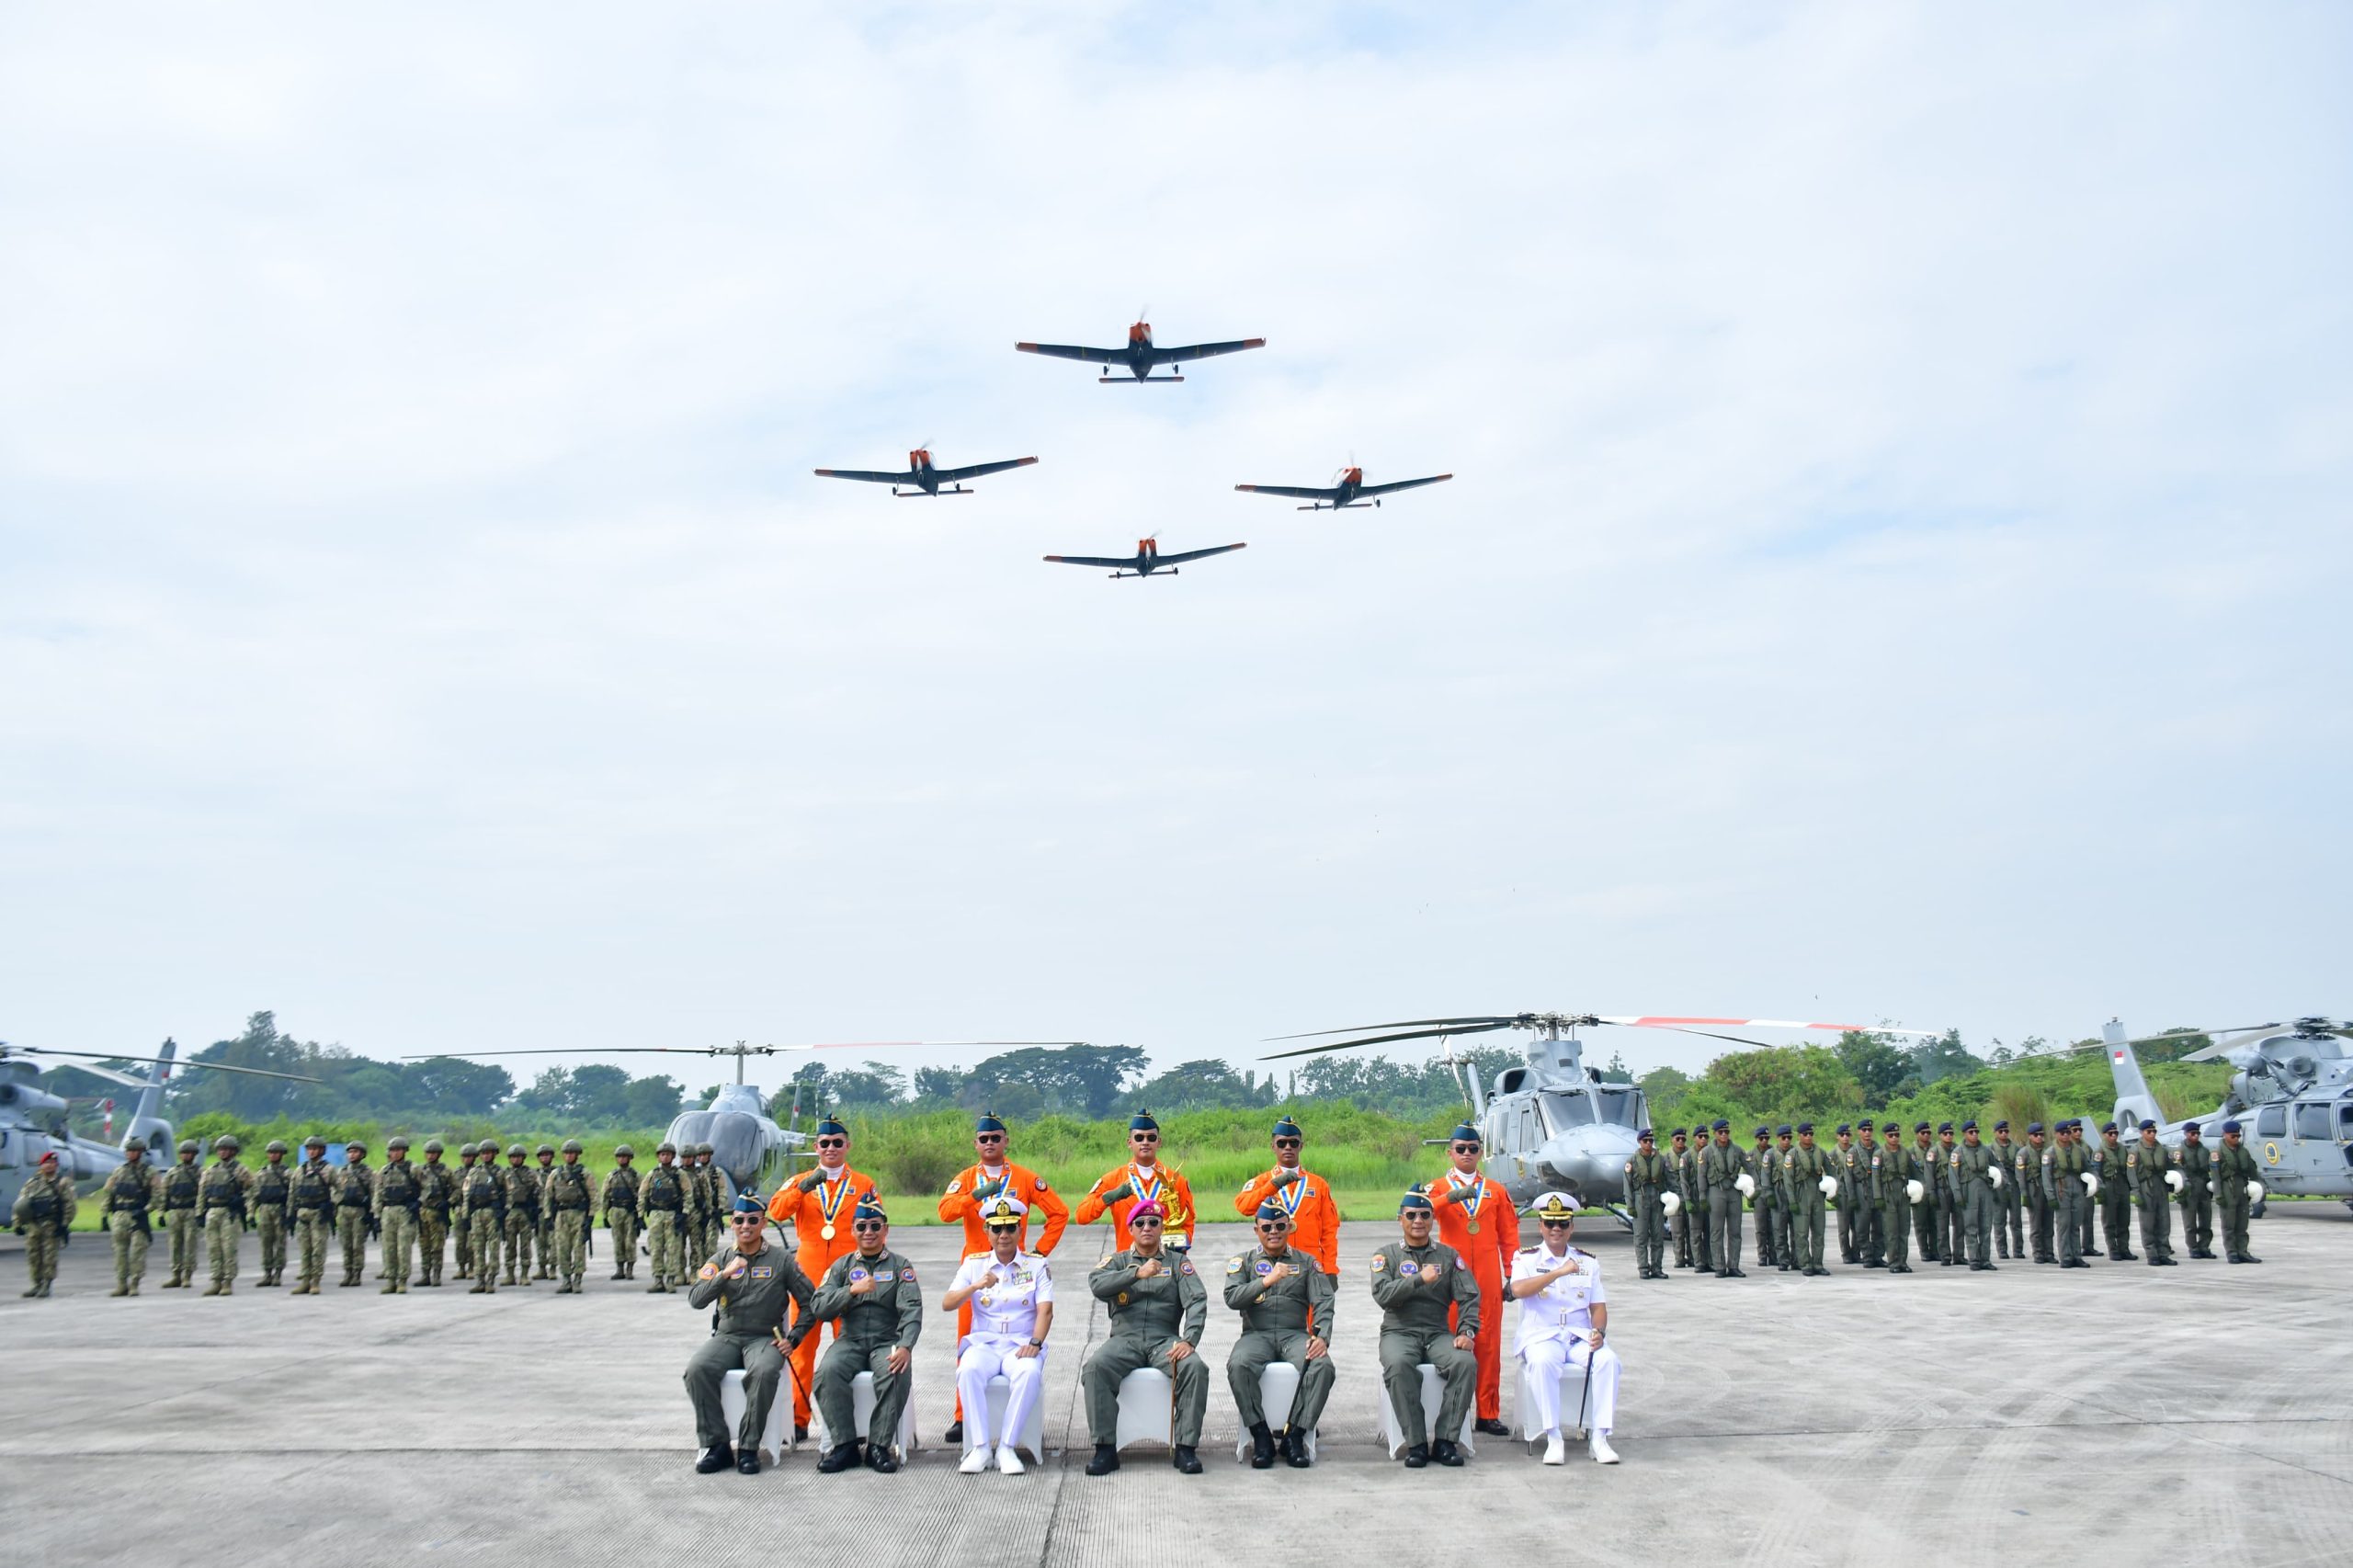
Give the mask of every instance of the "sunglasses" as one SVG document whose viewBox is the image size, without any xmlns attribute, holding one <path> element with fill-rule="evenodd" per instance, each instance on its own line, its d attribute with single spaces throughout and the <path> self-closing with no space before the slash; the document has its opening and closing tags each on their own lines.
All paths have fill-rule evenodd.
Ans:
<svg viewBox="0 0 2353 1568">
<path fill-rule="evenodd" d="M 1160 1140 L 1159 1133 L 1138 1131 L 1131 1134 L 1131 1142 L 1135 1143 L 1146 1143 L 1156 1144 Z"/>
<path fill-rule="evenodd" d="M 1257 1222 L 1256 1228 L 1263 1233 L 1279 1233 L 1286 1232 L 1291 1228 L 1288 1221 L 1261 1221 Z"/>
<path fill-rule="evenodd" d="M 747 1225 L 756 1227 L 764 1223 L 763 1216 L 745 1215 L 734 1216 L 733 1221 L 735 1225 L 742 1226 Z"/>
<path fill-rule="evenodd" d="M 822 1138 L 815 1141 L 815 1147 L 819 1149 L 834 1149 L 847 1147 L 847 1139 L 840 1137 Z"/>
<path fill-rule="evenodd" d="M 1565 1220 L 1543 1220 L 1539 1222 L 1544 1230 L 1559 1229 L 1568 1229 L 1573 1221 Z"/>
<path fill-rule="evenodd" d="M 1298 1149 L 1302 1147 L 1303 1140 L 1296 1138 L 1278 1138 L 1273 1141 L 1273 1147 L 1277 1149 Z"/>
<path fill-rule="evenodd" d="M 1130 1221 L 1131 1230 L 1149 1227 L 1156 1229 L 1161 1228 L 1163 1224 L 1162 1219 L 1156 1216 L 1137 1217 Z"/>
<path fill-rule="evenodd" d="M 1451 1153 L 1461 1154 L 1474 1154 L 1481 1151 L 1482 1145 L 1477 1143 L 1456 1143 L 1451 1146 Z"/>
<path fill-rule="evenodd" d="M 1022 1227 L 1017 1222 L 989 1224 L 986 1228 L 992 1235 L 1017 1233 Z"/>
<path fill-rule="evenodd" d="M 886 1229 L 886 1222 L 878 1221 L 854 1222 L 852 1228 L 854 1233 L 863 1234 L 881 1232 Z"/>
<path fill-rule="evenodd" d="M 975 1135 L 975 1142 L 980 1143 L 1003 1143 L 1006 1140 L 1006 1134 L 1000 1133 L 982 1133 Z"/>
</svg>

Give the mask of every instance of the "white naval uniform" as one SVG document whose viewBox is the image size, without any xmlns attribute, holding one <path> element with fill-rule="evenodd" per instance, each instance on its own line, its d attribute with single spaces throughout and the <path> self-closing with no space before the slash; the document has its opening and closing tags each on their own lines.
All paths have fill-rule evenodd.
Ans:
<svg viewBox="0 0 2353 1568">
<path fill-rule="evenodd" d="M 950 1290 L 973 1286 L 995 1271 L 997 1282 L 979 1290 L 968 1299 L 973 1320 L 971 1333 L 961 1342 L 956 1376 L 964 1415 L 964 1441 L 967 1450 L 1018 1441 L 1030 1412 L 1041 1395 L 1046 1350 L 1028 1358 L 1017 1355 L 1037 1331 L 1038 1307 L 1054 1301 L 1050 1262 L 1041 1255 L 1019 1250 L 1009 1263 L 999 1263 L 993 1249 L 966 1258 L 951 1283 Z M 989 1433 L 988 1383 L 1000 1372 L 1009 1380 L 1010 1391 L 1003 1433 Z"/>
<path fill-rule="evenodd" d="M 1527 1429 L 1554 1436 L 1562 1430 L 1562 1370 L 1572 1369 L 1582 1387 L 1587 1360 L 1591 1360 L 1590 1388 L 1586 1395 L 1587 1419 L 1581 1424 L 1603 1434 L 1612 1429 L 1621 1362 L 1607 1342 L 1597 1351 L 1588 1343 L 1594 1327 L 1591 1307 L 1607 1303 L 1597 1257 L 1575 1248 L 1558 1254 L 1542 1243 L 1515 1254 L 1510 1278 L 1514 1282 L 1545 1274 L 1574 1255 L 1581 1269 L 1554 1280 L 1539 1292 L 1520 1300 L 1515 1352 L 1526 1365 L 1535 1409 Z"/>
</svg>

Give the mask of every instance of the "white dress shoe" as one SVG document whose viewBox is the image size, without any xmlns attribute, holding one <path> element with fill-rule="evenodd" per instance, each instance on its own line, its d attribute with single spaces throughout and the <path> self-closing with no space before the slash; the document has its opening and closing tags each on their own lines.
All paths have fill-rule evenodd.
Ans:
<svg viewBox="0 0 2353 1568">
<path fill-rule="evenodd" d="M 1605 1432 L 1597 1428 L 1592 1431 L 1590 1438 L 1590 1453 L 1596 1462 L 1606 1465 L 1620 1463 L 1620 1457 L 1608 1442 Z"/>
<path fill-rule="evenodd" d="M 967 1453 L 960 1465 L 960 1473 L 972 1475 L 983 1472 L 988 1468 L 992 1450 L 986 1446 L 973 1448 Z"/>
<path fill-rule="evenodd" d="M 1026 1469 L 1012 1444 L 1003 1444 L 996 1449 L 996 1466 L 1000 1472 L 1006 1475 L 1018 1475 L 1024 1473 Z"/>
<path fill-rule="evenodd" d="M 1563 1437 L 1557 1431 L 1546 1436 L 1546 1448 L 1542 1461 L 1546 1465 L 1563 1465 L 1565 1460 L 1565 1449 Z"/>
</svg>

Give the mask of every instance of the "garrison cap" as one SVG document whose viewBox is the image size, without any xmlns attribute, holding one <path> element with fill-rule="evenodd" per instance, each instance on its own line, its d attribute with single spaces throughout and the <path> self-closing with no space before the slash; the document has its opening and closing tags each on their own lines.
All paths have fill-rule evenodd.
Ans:
<svg viewBox="0 0 2353 1568">
<path fill-rule="evenodd" d="M 615 1158 L 620 1159 L 633 1158 L 633 1148 L 626 1144 L 617 1145 L 613 1153 Z"/>
<path fill-rule="evenodd" d="M 2139 1130 L 2144 1131 L 2155 1131 L 2159 1125 L 2154 1119 L 2143 1119 L 2139 1124 Z"/>
<path fill-rule="evenodd" d="M 2111 1120 L 2103 1124 L 2101 1130 L 2105 1133 L 2115 1133 L 2119 1131 L 2118 1122 Z"/>
<path fill-rule="evenodd" d="M 1294 1119 L 1287 1114 L 1279 1119 L 1271 1131 L 1270 1138 L 1301 1138 L 1303 1142 L 1303 1132 Z"/>
<path fill-rule="evenodd" d="M 1939 1123 L 1937 1130 L 1941 1134 L 1953 1132 L 1956 1125 L 1950 1120 L 1946 1120 Z M 1927 1124 L 1922 1123 L 1923 1128 Z"/>
<path fill-rule="evenodd" d="M 579 1153 L 584 1152 L 582 1143 L 576 1139 L 567 1139 L 561 1147 L 561 1152 L 567 1153 Z"/>
<path fill-rule="evenodd" d="M 668 1153 L 675 1155 L 677 1152 L 676 1147 L 673 1142 L 666 1140 L 657 1146 L 656 1154 Z"/>
<path fill-rule="evenodd" d="M 1140 1108 L 1131 1116 L 1128 1129 L 1131 1132 L 1145 1131 L 1158 1131 L 1160 1127 L 1147 1108 Z"/>
<path fill-rule="evenodd" d="M 1793 1127 L 1790 1124 L 1779 1124 L 1776 1129 L 1776 1137 L 1786 1137 L 1791 1135 Z"/>
<path fill-rule="evenodd" d="M 146 1152 L 147 1146 L 143 1139 L 134 1136 L 127 1141 L 123 1147 L 126 1153 L 142 1153 Z M 283 1144 L 276 1145 L 282 1150 Z"/>
<path fill-rule="evenodd" d="M 2222 1131 L 2225 1134 L 2234 1134 L 2242 1132 L 2242 1124 L 2235 1119 L 2226 1120 L 2222 1123 Z"/>
<path fill-rule="evenodd" d="M 396 1135 L 387 1141 L 386 1147 L 388 1151 L 394 1149 L 406 1150 L 409 1146 L 409 1141 L 405 1136 Z"/>
<path fill-rule="evenodd" d="M 554 1146 L 546 1142 L 542 1142 L 536 1147 L 535 1154 L 552 1156 L 556 1152 Z"/>
<path fill-rule="evenodd" d="M 325 1142 L 322 1135 L 313 1134 L 304 1139 L 303 1148 L 317 1148 L 322 1150 L 325 1149 Z"/>
<path fill-rule="evenodd" d="M 2045 1130 L 2044 1124 L 2039 1120 L 2028 1124 L 2027 1131 L 2031 1135 L 2039 1135 L 2043 1133 Z"/>
<path fill-rule="evenodd" d="M 1483 1145 L 1483 1141 L 1476 1128 L 1469 1121 L 1459 1122 L 1449 1138 L 1449 1142 L 1468 1142 Z"/>
<path fill-rule="evenodd" d="M 1131 1209 L 1127 1218 L 1128 1224 L 1131 1227 L 1140 1221 L 1147 1219 L 1165 1223 L 1167 1212 L 1166 1208 L 1157 1200 L 1147 1199 L 1137 1203 Z"/>
<path fill-rule="evenodd" d="M 1255 1212 L 1254 1223 L 1276 1222 L 1289 1223 L 1290 1214 L 1279 1201 L 1270 1197 L 1260 1203 Z"/>
<path fill-rule="evenodd" d="M 822 1118 L 817 1124 L 814 1135 L 824 1137 L 837 1136 L 846 1137 L 849 1134 L 847 1126 L 835 1117 L 828 1115 Z"/>
<path fill-rule="evenodd" d="M 199 1143 L 193 1139 L 183 1139 L 177 1146 L 177 1152 L 183 1154 L 199 1153 Z"/>
<path fill-rule="evenodd" d="M 1812 1134 L 1814 1131 L 1814 1124 L 1810 1121 L 1803 1121 L 1797 1124 L 1795 1130 L 1799 1134 Z"/>
<path fill-rule="evenodd" d="M 1836 1135 L 1850 1135 L 1852 1131 L 1852 1124 L 1843 1123 L 1836 1128 Z"/>
<path fill-rule="evenodd" d="M 506 1151 L 507 1157 L 511 1159 L 522 1159 L 528 1157 L 525 1146 L 519 1142 L 509 1145 Z"/>
<path fill-rule="evenodd" d="M 975 1134 L 994 1132 L 1006 1133 L 1007 1130 L 1003 1120 L 992 1110 L 983 1110 L 976 1119 L 973 1130 Z"/>
<path fill-rule="evenodd" d="M 229 1134 L 222 1134 L 216 1138 L 213 1147 L 216 1153 L 225 1151 L 237 1151 L 241 1149 L 241 1144 L 235 1136 Z"/>
<path fill-rule="evenodd" d="M 1028 1206 L 1008 1195 L 999 1195 L 989 1201 L 980 1215 L 984 1227 L 1017 1226 L 1023 1222 Z"/>
<path fill-rule="evenodd" d="M 1996 1120 L 1994 1124 L 1994 1131 L 2007 1131 L 2011 1123 L 2006 1119 Z"/>
<path fill-rule="evenodd" d="M 424 1152 L 429 1154 L 445 1153 L 445 1146 L 439 1139 L 436 1138 L 427 1141 L 424 1146 Z"/>
<path fill-rule="evenodd" d="M 1426 1192 L 1418 1189 L 1412 1189 L 1402 1195 L 1399 1204 L 1400 1215 L 1413 1211 L 1434 1213 L 1434 1205 Z"/>
<path fill-rule="evenodd" d="M 739 1215 L 747 1213 L 764 1216 L 766 1211 L 764 1204 L 756 1193 L 746 1190 L 738 1194 L 732 1207 L 732 1212 Z"/>
<path fill-rule="evenodd" d="M 887 1222 L 888 1217 L 879 1199 L 870 1191 L 860 1196 L 854 1211 L 854 1221 L 867 1221 L 879 1220 Z"/>
<path fill-rule="evenodd" d="M 1534 1218 L 1540 1221 L 1558 1221 L 1572 1219 L 1578 1209 L 1577 1200 L 1564 1193 L 1554 1190 L 1542 1194 L 1533 1207 L 1522 1211 L 1524 1215 Z"/>
</svg>

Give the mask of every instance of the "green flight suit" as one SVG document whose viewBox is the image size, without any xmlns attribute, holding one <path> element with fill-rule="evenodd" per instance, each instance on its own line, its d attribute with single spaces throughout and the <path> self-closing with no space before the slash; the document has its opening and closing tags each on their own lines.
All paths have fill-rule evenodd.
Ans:
<svg viewBox="0 0 2353 1568">
<path fill-rule="evenodd" d="M 2187 1141 L 2174 1153 L 2175 1167 L 2183 1174 L 2184 1183 L 2179 1195 L 2184 1239 L 2192 1258 L 2211 1258 L 2214 1152 L 2201 1141 L 2194 1143 Z"/>
<path fill-rule="evenodd" d="M 116 1278 L 115 1296 L 135 1295 L 142 1282 L 152 1233 L 150 1212 L 157 1199 L 156 1172 L 142 1162 L 126 1162 L 109 1174 L 97 1197 L 111 1237 Z"/>
<path fill-rule="evenodd" d="M 2115 1261 L 2131 1260 L 2135 1256 L 2131 1249 L 2132 1165 L 2131 1152 L 2120 1142 L 2112 1147 L 2104 1140 L 2092 1154 L 2093 1166 L 2099 1182 L 2100 1214 L 2109 1258 Z"/>
<path fill-rule="evenodd" d="M 1157 1256 L 1158 1268 L 1148 1278 L 1139 1278 L 1138 1269 L 1150 1260 L 1132 1249 L 1113 1254 L 1088 1274 L 1089 1291 L 1107 1307 L 1109 1335 L 1086 1361 L 1082 1372 L 1091 1442 L 1108 1446 L 1116 1442 L 1118 1390 L 1129 1373 L 1148 1367 L 1169 1374 L 1172 1389 L 1172 1447 L 1191 1449 L 1199 1444 L 1207 1399 L 1208 1371 L 1199 1349 L 1206 1321 L 1206 1290 L 1188 1256 L 1165 1246 Z M 1193 1353 L 1173 1363 L 1168 1358 L 1171 1348 L 1181 1342 Z"/>
<path fill-rule="evenodd" d="M 2050 1180 L 2048 1145 L 2038 1146 L 2030 1142 L 2012 1146 L 2008 1166 L 2008 1183 L 2017 1193 L 2024 1208 L 2026 1242 L 2030 1243 L 2032 1258 L 2037 1264 L 2056 1262 L 2053 1243 L 2054 1190 Z M 2019 1256 L 2028 1256 L 2024 1243 L 2013 1247 Z"/>
<path fill-rule="evenodd" d="M 1750 1152 L 1756 1187 L 1750 1199 L 1756 1228 L 1756 1259 L 1761 1268 L 1772 1267 L 1779 1261 L 1778 1219 L 1779 1186 L 1778 1152 L 1766 1141 L 1758 1142 Z"/>
<path fill-rule="evenodd" d="M 1852 1152 L 1853 1199 L 1856 1209 L 1857 1261 L 1864 1267 L 1876 1268 L 1886 1267 L 1885 1210 L 1879 1197 L 1878 1169 L 1881 1150 L 1876 1140 L 1868 1144 L 1858 1142 Z"/>
<path fill-rule="evenodd" d="M 1823 1268 L 1826 1232 L 1825 1196 L 1819 1187 L 1824 1175 L 1836 1176 L 1834 1152 L 1801 1144 L 1790 1150 L 1782 1161 L 1783 1199 L 1789 1234 L 1789 1254 L 1792 1267 L 1801 1271 Z"/>
<path fill-rule="evenodd" d="M 1932 1141 L 1922 1142 L 1916 1135 L 1911 1148 L 1915 1176 L 1924 1184 L 1925 1197 L 1912 1210 L 1915 1247 L 1924 1263 L 1949 1261 L 1944 1247 L 1945 1228 L 1940 1196 L 1948 1177 L 1942 1148 Z"/>
<path fill-rule="evenodd" d="M 2172 1152 L 2161 1142 L 2139 1142 L 2128 1147 L 2126 1163 L 2134 1183 L 2134 1197 L 2141 1210 L 2140 1225 L 2143 1257 L 2153 1267 L 2172 1261 L 2171 1207 L 2173 1193 L 2164 1176 L 2174 1168 Z"/>
<path fill-rule="evenodd" d="M 1674 1162 L 1666 1155 L 1654 1152 L 1646 1154 L 1638 1152 L 1625 1166 L 1626 1199 L 1633 1222 L 1639 1270 L 1646 1276 L 1663 1274 L 1667 1229 L 1659 1199 L 1676 1179 Z"/>
<path fill-rule="evenodd" d="M 1937 1207 L 1937 1221 L 1941 1262 L 1958 1267 L 1966 1261 L 1966 1242 L 1961 1189 L 1953 1167 L 1962 1146 L 1960 1142 L 1945 1143 L 1940 1135 L 1938 1149 L 1942 1160 L 1933 1195 Z"/>
<path fill-rule="evenodd" d="M 2024 1189 L 2017 1178 L 2018 1153 L 2022 1146 L 1999 1134 L 1990 1144 L 1995 1164 L 2004 1173 L 2001 1186 L 1993 1192 L 1996 1211 L 1995 1233 L 1997 1254 L 2003 1259 L 2026 1257 L 2023 1221 Z"/>
<path fill-rule="evenodd" d="M 1874 1195 L 1882 1218 L 1887 1267 L 1891 1272 L 1911 1272 L 1907 1258 L 1912 1232 L 1914 1204 L 1907 1184 L 1923 1178 L 1918 1153 L 1893 1138 L 1881 1150 L 1874 1166 Z"/>
<path fill-rule="evenodd" d="M 255 1170 L 256 1179 L 252 1199 L 255 1225 L 261 1247 L 260 1286 L 274 1287 L 281 1284 L 288 1256 L 292 1173 L 280 1156 L 265 1157 L 265 1163 Z"/>
<path fill-rule="evenodd" d="M 827 1444 L 836 1448 L 854 1442 L 853 1384 L 858 1372 L 872 1372 L 874 1401 L 867 1439 L 894 1449 L 902 1414 L 911 1392 L 913 1368 L 894 1375 L 887 1366 L 894 1348 L 913 1349 L 922 1331 L 923 1301 L 913 1264 L 888 1248 L 871 1256 L 855 1251 L 836 1259 L 813 1294 L 806 1315 L 797 1319 L 792 1344 L 824 1322 L 835 1322 L 834 1336 L 818 1364 L 812 1394 L 825 1426 Z M 870 1279 L 870 1289 L 855 1293 L 853 1286 Z"/>
<path fill-rule="evenodd" d="M 1702 1147 L 1688 1147 L 1677 1159 L 1679 1206 L 1677 1221 L 1678 1266 L 1712 1271 L 1707 1195 L 1701 1167 Z"/>
<path fill-rule="evenodd" d="M 1720 1145 L 1711 1139 L 1702 1157 L 1702 1180 L 1708 1198 L 1711 1253 L 1720 1278 L 1737 1272 L 1742 1248 L 1742 1198 L 1734 1183 L 1740 1175 L 1755 1176 L 1747 1150 L 1728 1141 Z"/>
<path fill-rule="evenodd" d="M 2057 1212 L 2057 1226 L 2060 1258 L 2063 1266 L 2083 1264 L 2089 1215 L 2094 1204 L 2093 1194 L 2085 1187 L 2082 1178 L 2091 1168 L 2089 1152 L 2079 1140 L 2072 1139 L 2055 1145 L 2045 1154 L 2050 1185 Z"/>
<path fill-rule="evenodd" d="M 1836 1198 L 1837 1229 L 1842 1262 L 1852 1266 L 1862 1263 L 1862 1240 L 1858 1197 L 1859 1175 L 1867 1170 L 1859 1162 L 1860 1148 L 1850 1141 L 1846 1145 L 1834 1145 L 1826 1152 L 1831 1170 L 1838 1184 Z"/>
<path fill-rule="evenodd" d="M 693 1309 L 718 1308 L 710 1337 L 690 1356 L 682 1378 L 694 1413 L 699 1449 L 732 1448 L 755 1453 L 765 1430 L 786 1369 L 786 1354 L 777 1344 L 787 1324 L 787 1307 L 805 1317 L 815 1290 L 791 1251 L 771 1242 L 745 1256 L 745 1273 L 740 1279 L 724 1278 L 738 1255 L 733 1241 L 699 1272 L 688 1293 Z M 740 1369 L 744 1373 L 745 1412 L 732 1440 L 723 1421 L 722 1395 L 725 1373 Z"/>
<path fill-rule="evenodd" d="M 1963 1221 L 1965 1255 L 1972 1270 L 1993 1267 L 1993 1244 L 2000 1220 L 1991 1174 L 2000 1167 L 1995 1150 L 1981 1142 L 1973 1147 L 1965 1142 L 1953 1150 L 1947 1164 L 1955 1203 Z"/>
<path fill-rule="evenodd" d="M 1242 1315 L 1243 1331 L 1226 1362 L 1229 1385 L 1246 1429 L 1268 1420 L 1261 1400 L 1260 1375 L 1274 1360 L 1288 1361 L 1301 1373 L 1292 1408 L 1277 1428 L 1302 1436 L 1313 1432 L 1335 1381 L 1335 1369 L 1329 1353 L 1310 1359 L 1306 1346 L 1311 1336 L 1330 1343 L 1336 1285 L 1312 1256 L 1293 1247 L 1273 1256 L 1255 1247 L 1227 1261 L 1224 1302 Z M 1276 1280 L 1272 1271 L 1287 1262 L 1291 1272 Z"/>
<path fill-rule="evenodd" d="M 2243 1143 L 2234 1147 L 2226 1140 L 2215 1154 L 2215 1169 L 2225 1256 L 2234 1261 L 2255 1261 L 2248 1248 L 2252 1204 L 2247 1184 L 2260 1179 L 2260 1168 L 2253 1152 Z"/>
<path fill-rule="evenodd" d="M 1475 1339 L 1479 1325 L 1479 1290 L 1475 1275 L 1454 1248 L 1433 1238 L 1427 1245 L 1413 1248 L 1401 1239 L 1377 1250 L 1370 1263 L 1371 1296 L 1383 1313 L 1379 1345 L 1382 1380 L 1409 1448 L 1426 1446 L 1431 1432 L 1421 1400 L 1420 1365 L 1434 1366 L 1443 1385 L 1435 1434 L 1445 1440 L 1458 1441 L 1474 1404 L 1477 1375 L 1476 1354 L 1455 1346 L 1456 1335 Z M 1434 1281 L 1422 1277 L 1425 1267 L 1438 1271 Z M 1449 1309 L 1461 1313 L 1449 1329 Z"/>
</svg>

